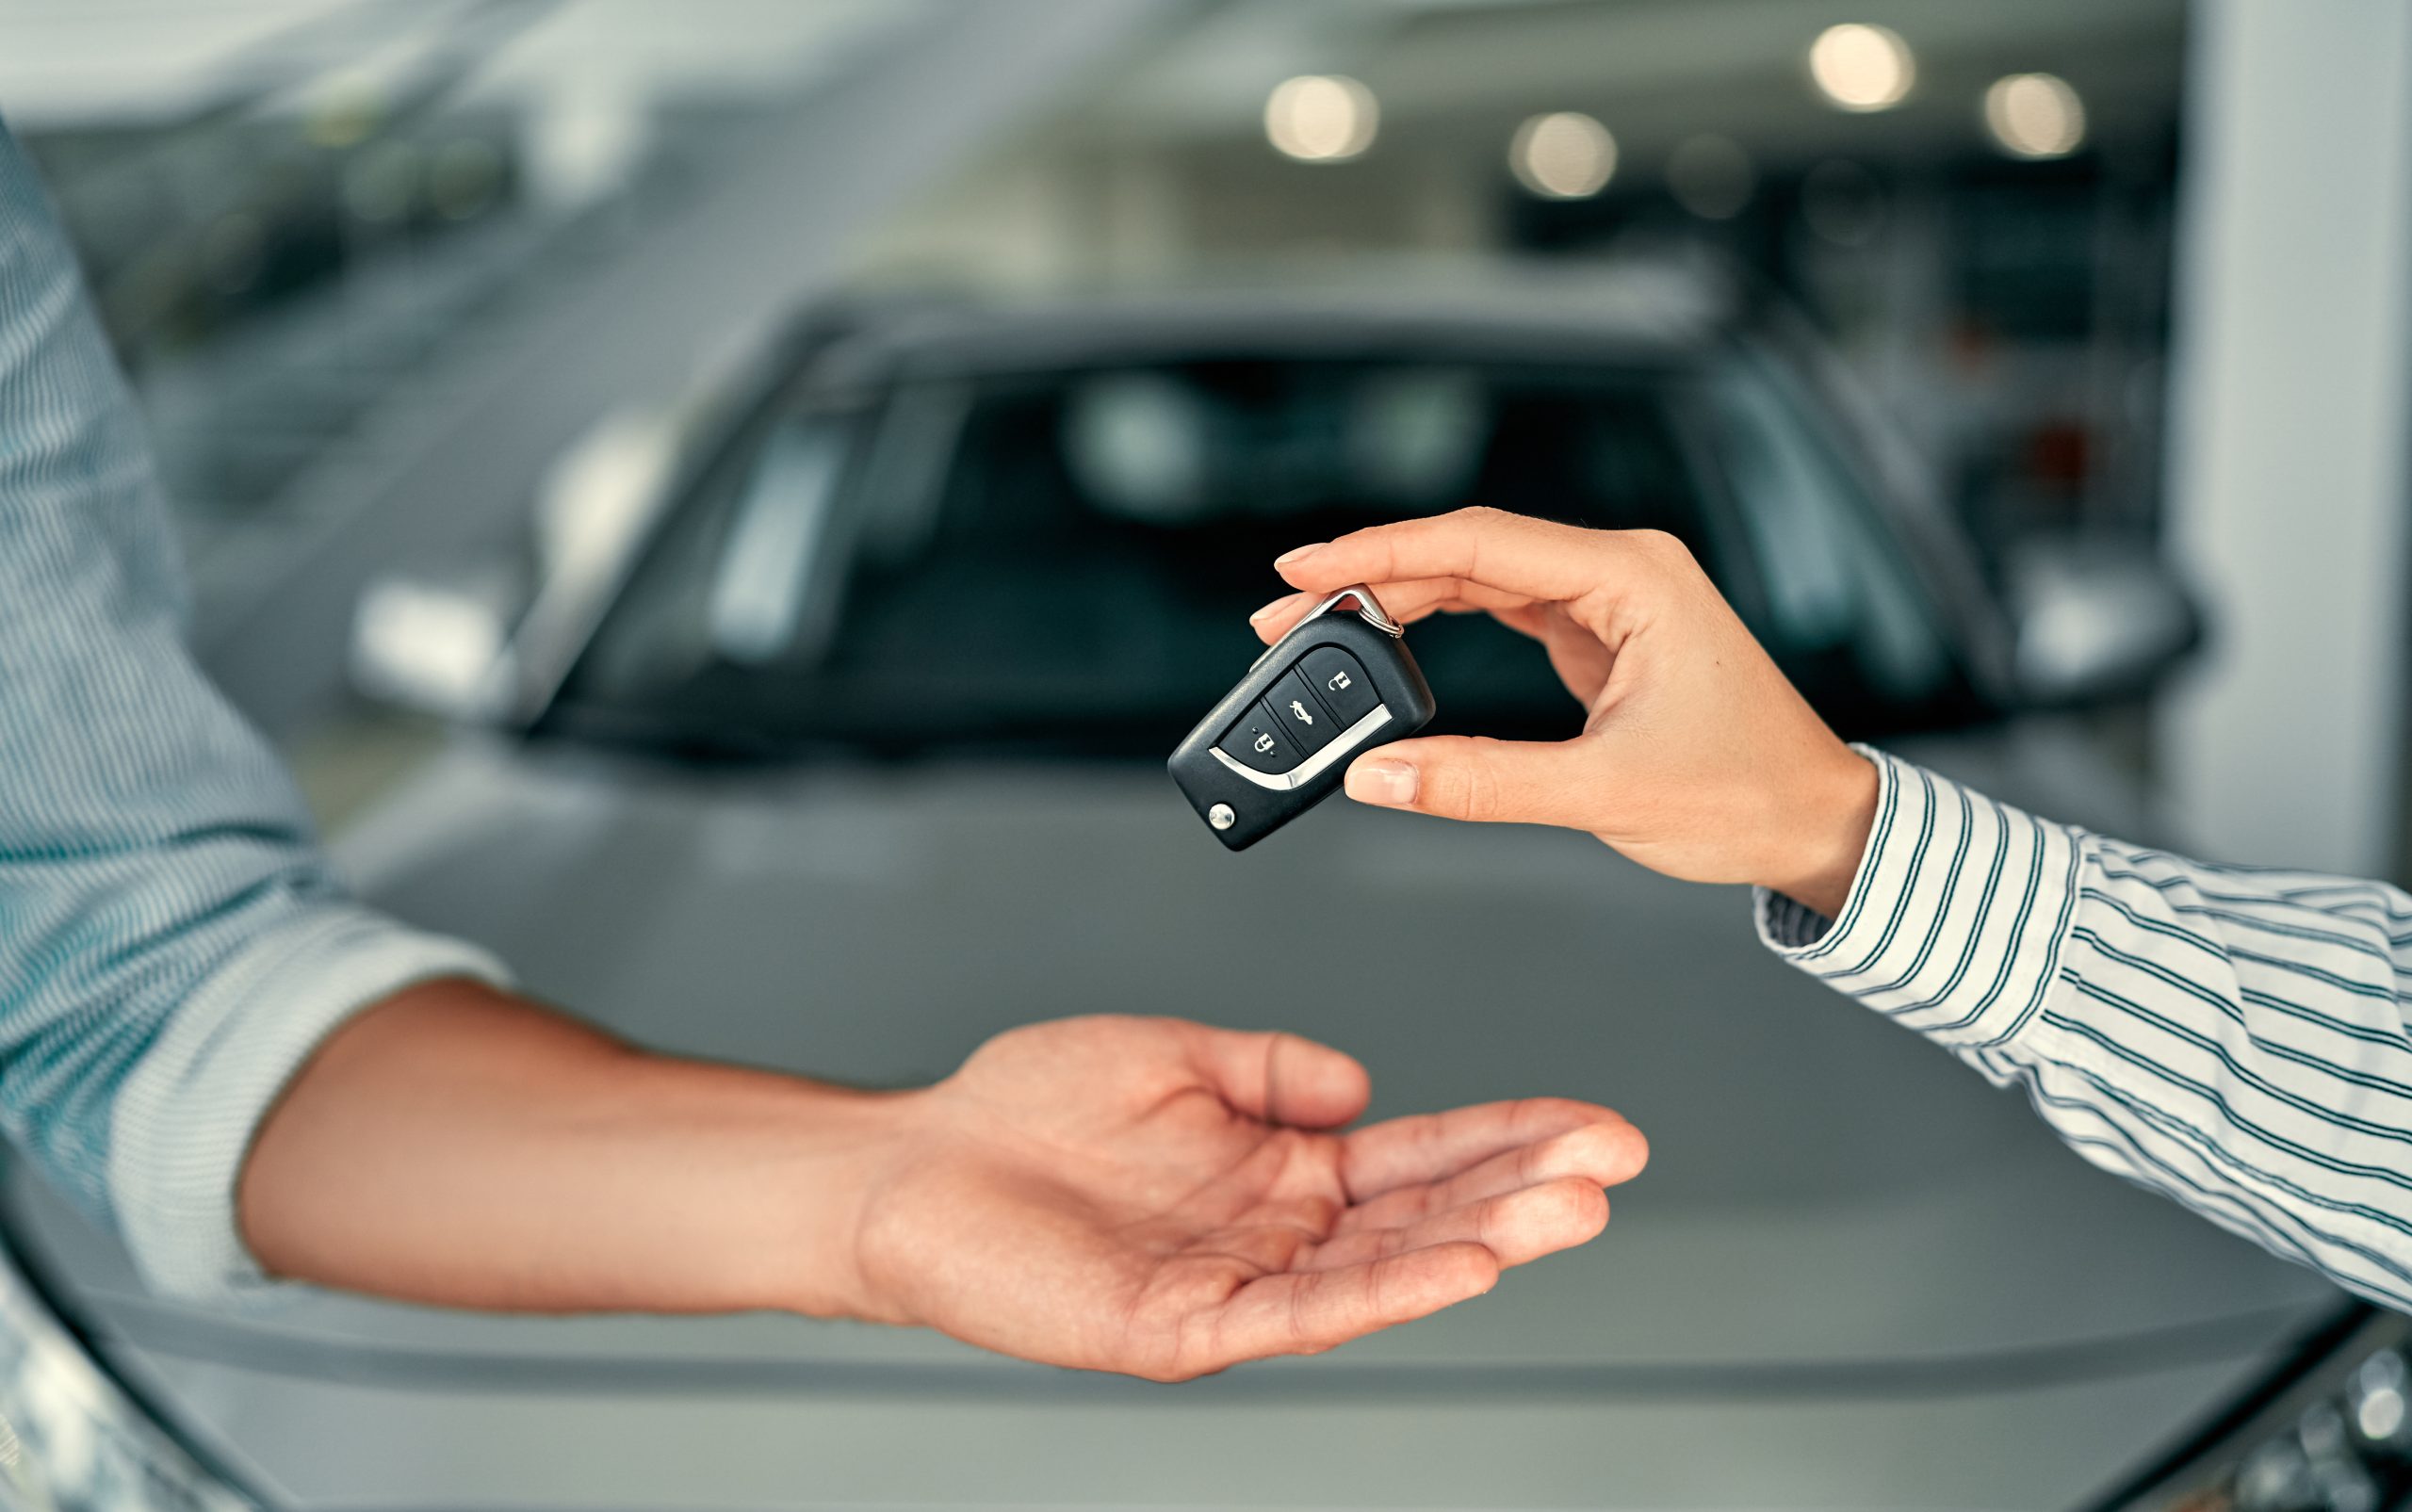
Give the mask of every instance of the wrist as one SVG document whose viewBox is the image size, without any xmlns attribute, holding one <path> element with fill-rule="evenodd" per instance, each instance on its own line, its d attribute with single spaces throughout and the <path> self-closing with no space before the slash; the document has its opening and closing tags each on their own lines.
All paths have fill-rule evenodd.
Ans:
<svg viewBox="0 0 2412 1512">
<path fill-rule="evenodd" d="M 1757 882 L 1831 919 L 1841 913 L 1866 852 L 1879 796 L 1881 778 L 1875 763 L 1837 741 L 1833 759 L 1818 764 L 1797 789 L 1789 807 L 1786 842 Z"/>
<path fill-rule="evenodd" d="M 817 1317 L 905 1322 L 865 1266 L 863 1237 L 880 1194 L 907 1158 L 926 1091 L 868 1092 L 803 1082 L 781 1160 L 769 1164 L 763 1211 L 774 1215 L 773 1230 L 761 1237 L 763 1266 L 753 1285 L 761 1305 Z"/>
</svg>

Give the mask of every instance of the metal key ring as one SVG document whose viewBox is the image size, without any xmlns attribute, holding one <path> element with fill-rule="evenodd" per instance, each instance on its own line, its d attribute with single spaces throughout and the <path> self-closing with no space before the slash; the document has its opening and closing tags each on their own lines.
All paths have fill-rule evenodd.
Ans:
<svg viewBox="0 0 2412 1512">
<path fill-rule="evenodd" d="M 1403 638 L 1404 627 L 1387 613 L 1367 585 L 1358 584 L 1343 588 L 1326 597 L 1293 627 L 1292 635 L 1312 620 L 1326 613 L 1352 596 L 1358 600 L 1360 616 L 1375 627 L 1394 638 Z"/>
</svg>

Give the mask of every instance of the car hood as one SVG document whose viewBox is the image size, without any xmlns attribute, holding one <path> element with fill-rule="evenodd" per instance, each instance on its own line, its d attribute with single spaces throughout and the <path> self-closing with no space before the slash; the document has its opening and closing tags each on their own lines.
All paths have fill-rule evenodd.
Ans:
<svg viewBox="0 0 2412 1512">
<path fill-rule="evenodd" d="M 1350 1050 L 1373 1070 L 1375 1116 L 1543 1093 L 1614 1105 L 1650 1135 L 1650 1169 L 1613 1195 L 1614 1220 L 1599 1242 L 1516 1273 L 1489 1298 L 1335 1356 L 1351 1366 L 1554 1373 L 1921 1367 L 2064 1351 L 2072 1370 L 2144 1344 L 2229 1356 L 2275 1339 L 2335 1295 L 2321 1281 L 2078 1160 L 2025 1106 L 1923 1041 L 1795 972 L 1754 943 L 1746 889 L 1682 885 L 1649 874 L 1582 836 L 1525 827 L 1473 827 L 1333 803 L 1241 857 L 1223 853 L 1155 772 L 1113 765 L 939 764 L 709 774 L 570 752 L 475 744 L 450 751 L 341 847 L 366 896 L 409 919 L 481 941 L 511 962 L 524 987 L 651 1047 L 879 1085 L 941 1077 L 991 1032 L 1037 1018 L 1095 1012 L 1159 1014 L 1299 1032 Z M 314 1294 L 278 1313 L 279 1337 L 731 1360 L 987 1367 L 988 1358 L 925 1334 L 778 1319 L 611 1320 L 591 1329 L 448 1315 Z M 1935 764 L 2053 812 L 2131 829 L 2137 818 L 2087 762 L 2005 736 L 1917 751 Z M 177 1309 L 136 1296 L 120 1260 L 51 1206 L 42 1221 L 101 1307 L 155 1327 Z"/>
<path fill-rule="evenodd" d="M 471 744 L 446 754 L 340 848 L 366 896 L 406 918 L 494 946 L 530 990 L 658 1048 L 880 1084 L 940 1077 L 991 1032 L 1038 1017 L 1101 1011 L 1166 1014 L 1304 1032 L 1351 1050 L 1372 1068 L 1377 1117 L 1494 1097 L 1559 1093 L 1618 1106 L 1650 1134 L 1654 1156 L 1596 1243 L 1515 1272 L 1490 1296 L 1321 1358 L 1242 1371 L 1182 1394 L 1340 1465 L 1397 1433 L 1431 1431 L 1415 1402 L 1514 1401 L 1486 1455 L 1549 1423 L 1590 1447 L 1534 1460 L 1535 1475 L 1615 1464 L 1633 1493 L 1873 1505 L 1865 1498 L 2065 1500 L 2214 1405 L 2338 1298 L 2324 1283 L 2082 1162 L 2028 1111 L 1938 1049 L 1789 969 L 1752 940 L 1747 891 L 1657 879 L 1578 835 L 1458 824 L 1332 804 L 1241 857 L 1221 851 L 1157 772 L 1106 765 L 938 764 L 708 773 L 546 749 Z M 1213 1437 L 1137 1386 L 1007 1362 L 929 1333 L 789 1317 L 499 1319 L 292 1289 L 266 1314 L 223 1315 L 143 1296 L 116 1247 L 21 1179 L 13 1217 L 100 1346 L 163 1388 L 196 1433 L 264 1457 L 288 1484 L 423 1496 L 441 1464 L 484 1497 L 533 1476 L 576 1500 L 577 1466 L 624 1463 L 609 1423 L 643 1421 L 659 1449 L 631 1461 L 684 1488 L 697 1465 L 789 1455 L 725 1477 L 732 1498 L 854 1455 L 867 1485 L 898 1485 L 894 1458 L 843 1426 L 874 1401 L 888 1435 L 993 1430 L 980 1407 L 1076 1406 L 1020 1446 L 1034 1488 L 1061 1487 L 1060 1458 L 1108 1432 L 1156 1456 L 1200 1453 Z M 2112 830 L 2149 834 L 2098 766 L 2054 742 L 2006 735 L 1909 753 L 2018 802 Z M 1729 1423 L 1791 1447 L 1735 1461 L 1657 1452 L 1704 1396 Z M 1573 1497 L 1530 1475 L 1494 1489 L 1516 1504 Z M 591 1446 L 530 1450 L 539 1430 Z M 1189 1491 L 1233 1484 L 1200 1466 Z"/>
<path fill-rule="evenodd" d="M 1097 1012 L 1160 1014 L 1302 1032 L 1352 1051 L 1373 1070 L 1376 1116 L 1542 1093 L 1616 1106 L 1650 1135 L 1650 1169 L 1614 1195 L 1615 1220 L 1598 1243 L 1515 1276 L 1483 1303 L 1363 1346 L 1356 1356 L 1486 1365 L 1801 1363 L 1996 1353 L 2283 1311 L 2328 1294 L 2312 1277 L 2079 1161 L 2026 1107 L 1934 1048 L 1787 967 L 1753 941 L 1747 891 L 1659 879 L 1578 835 L 1520 826 L 1469 826 L 1334 803 L 1243 856 L 1225 854 L 1155 772 L 1113 765 L 938 764 L 709 774 L 563 752 L 486 747 L 455 751 L 352 837 L 344 853 L 368 897 L 408 919 L 493 946 L 531 990 L 654 1048 L 879 1085 L 939 1078 L 993 1032 L 1037 1018 Z M 1916 753 L 1993 790 L 2090 821 L 2133 827 L 2113 788 L 2062 745 L 2003 734 Z M 799 1326 L 781 1346 L 819 1355 L 891 1358 L 909 1335 Z"/>
</svg>

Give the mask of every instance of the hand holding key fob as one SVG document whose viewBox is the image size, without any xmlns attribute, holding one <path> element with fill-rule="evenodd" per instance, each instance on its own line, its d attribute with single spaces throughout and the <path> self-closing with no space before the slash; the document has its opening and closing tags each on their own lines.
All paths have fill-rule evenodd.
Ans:
<svg viewBox="0 0 2412 1512">
<path fill-rule="evenodd" d="M 1403 643 L 1404 629 L 1385 613 L 1367 588 L 1360 584 L 1330 595 L 1253 664 L 1245 676 L 1182 741 L 1166 764 L 1174 781 L 1227 849 L 1241 851 L 1303 813 L 1341 787 L 1349 759 L 1361 749 L 1411 736 L 1431 720 L 1436 707 L 1424 676 Z M 1338 606 L 1354 599 L 1355 611 L 1340 611 Z"/>
</svg>

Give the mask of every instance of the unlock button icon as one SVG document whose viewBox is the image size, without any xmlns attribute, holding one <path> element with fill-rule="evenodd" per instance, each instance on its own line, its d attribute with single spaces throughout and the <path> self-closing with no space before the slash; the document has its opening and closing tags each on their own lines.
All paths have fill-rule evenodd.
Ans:
<svg viewBox="0 0 2412 1512">
<path fill-rule="evenodd" d="M 1302 658 L 1299 669 L 1338 729 L 1345 730 L 1380 705 L 1380 698 L 1362 665 L 1345 649 L 1329 645 L 1313 648 Z"/>
</svg>

